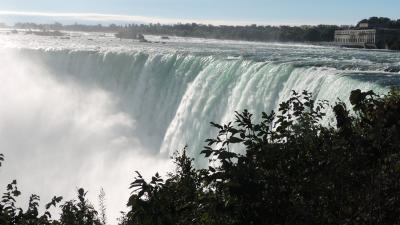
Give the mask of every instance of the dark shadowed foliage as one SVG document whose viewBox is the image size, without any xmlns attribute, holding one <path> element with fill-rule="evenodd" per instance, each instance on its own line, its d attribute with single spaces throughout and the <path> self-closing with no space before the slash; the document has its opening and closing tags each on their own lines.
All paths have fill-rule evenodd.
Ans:
<svg viewBox="0 0 400 225">
<path fill-rule="evenodd" d="M 348 224 L 400 224 L 400 93 L 394 90 L 383 96 L 379 96 L 371 91 L 365 92 L 354 90 L 350 97 L 352 111 L 342 102 L 338 102 L 331 106 L 326 101 L 315 101 L 309 92 L 298 93 L 294 92 L 290 99 L 280 104 L 278 112 L 261 113 L 259 122 L 255 122 L 253 114 L 247 111 L 237 112 L 235 121 L 224 125 L 211 123 L 218 131 L 217 137 L 206 140 L 206 145 L 201 153 L 210 161 L 210 167 L 203 169 L 198 169 L 193 166 L 193 160 L 186 155 L 186 149 L 174 155 L 176 169 L 164 179 L 157 173 L 147 182 L 138 171 L 130 187 L 132 193 L 128 201 L 129 212 L 123 214 L 119 221 L 121 225 L 225 225 L 294 224 L 298 225 L 329 224 L 341 225 Z M 41 224 L 66 225 L 99 225 L 105 223 L 105 205 L 101 206 L 100 216 L 86 198 L 86 193 L 83 188 L 78 190 L 78 200 L 68 201 L 60 205 L 61 215 L 59 220 L 52 220 L 48 210 L 61 202 L 62 197 L 56 197 L 48 204 L 44 215 L 38 215 L 39 196 L 31 195 L 27 211 L 16 207 L 16 198 L 21 194 L 14 180 L 7 188 L 0 203 L 0 224 L 9 225 Z M 330 124 L 322 125 L 322 120 L 326 121 L 326 110 L 334 110 L 335 117 Z M 105 195 L 103 191 L 100 196 L 103 200 Z M 0 163 L 4 157 L 0 154 Z"/>
<path fill-rule="evenodd" d="M 128 204 L 132 210 L 125 215 L 124 224 L 282 224 L 400 224 L 400 96 L 395 90 L 383 97 L 378 96 L 371 92 L 363 92 L 356 90 L 351 93 L 350 100 L 355 114 L 350 113 L 342 101 L 331 106 L 337 118 L 333 124 L 325 126 L 320 125 L 328 106 L 328 102 L 315 102 L 310 93 L 304 92 L 300 94 L 293 92 L 293 97 L 280 105 L 278 113 L 262 113 L 262 121 L 255 124 L 252 114 L 247 111 L 236 113 L 236 122 L 223 125 L 211 123 L 219 132 L 217 137 L 206 141 L 207 145 L 201 153 L 212 162 L 208 169 L 196 170 L 192 165 L 192 160 L 187 157 L 185 151 L 174 158 L 178 170 L 163 181 L 157 174 L 149 184 L 139 175 L 132 185 L 133 193 Z M 231 151 L 234 146 L 244 149 L 243 155 Z"/>
<path fill-rule="evenodd" d="M 101 225 L 100 219 L 98 217 L 98 212 L 94 208 L 88 201 L 86 197 L 87 192 L 81 187 L 78 191 L 78 200 L 73 200 L 65 202 L 61 207 L 62 211 L 60 219 L 60 224 L 65 225 Z"/>
</svg>

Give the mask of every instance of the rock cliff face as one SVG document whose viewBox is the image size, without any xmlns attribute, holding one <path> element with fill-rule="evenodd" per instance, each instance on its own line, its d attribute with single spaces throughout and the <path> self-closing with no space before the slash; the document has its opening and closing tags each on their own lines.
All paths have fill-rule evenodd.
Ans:
<svg viewBox="0 0 400 225">
<path fill-rule="evenodd" d="M 398 50 L 400 50 L 400 29 L 378 29 L 377 32 L 377 47 L 381 49 Z"/>
<path fill-rule="evenodd" d="M 397 38 L 393 38 L 386 41 L 385 45 L 385 49 L 394 50 L 400 50 L 400 34 Z"/>
<path fill-rule="evenodd" d="M 393 43 L 387 43 L 385 48 L 389 50 L 400 50 L 400 41 Z"/>
</svg>

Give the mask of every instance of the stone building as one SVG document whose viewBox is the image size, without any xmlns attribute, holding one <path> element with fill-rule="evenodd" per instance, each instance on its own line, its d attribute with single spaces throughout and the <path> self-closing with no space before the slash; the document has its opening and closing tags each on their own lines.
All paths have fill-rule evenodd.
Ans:
<svg viewBox="0 0 400 225">
<path fill-rule="evenodd" d="M 335 44 L 346 47 L 367 48 L 377 49 L 381 49 L 400 50 L 400 29 L 391 29 L 375 27 L 371 27 L 366 23 L 361 23 L 358 27 L 354 29 L 344 30 L 335 30 Z"/>
</svg>

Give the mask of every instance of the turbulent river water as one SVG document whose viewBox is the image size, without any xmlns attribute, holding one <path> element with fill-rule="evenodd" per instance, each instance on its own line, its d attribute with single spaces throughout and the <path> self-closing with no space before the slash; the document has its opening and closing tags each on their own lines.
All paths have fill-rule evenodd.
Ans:
<svg viewBox="0 0 400 225">
<path fill-rule="evenodd" d="M 3 32 L 0 36 L 0 151 L 6 155 L 6 161 L 0 172 L 0 184 L 3 188 L 7 182 L 14 178 L 18 180 L 25 199 L 32 193 L 40 194 L 45 203 L 55 194 L 71 198 L 78 187 L 83 186 L 89 190 L 89 195 L 94 203 L 100 187 L 105 187 L 110 219 L 117 217 L 119 211 L 123 209 L 129 194 L 128 186 L 136 170 L 142 171 L 146 177 L 158 171 L 163 173 L 171 168 L 169 156 L 186 145 L 197 166 L 205 166 L 207 162 L 199 155 L 205 140 L 215 134 L 209 125 L 210 121 L 222 123 L 232 120 L 235 110 L 247 109 L 255 113 L 277 109 L 279 103 L 287 99 L 292 91 L 310 90 L 316 99 L 322 99 L 334 102 L 340 99 L 346 101 L 352 89 L 373 90 L 384 94 L 389 88 L 400 84 L 400 56 L 399 52 L 343 49 L 332 47 L 292 44 L 223 41 L 172 37 L 168 41 L 156 36 L 147 36 L 154 43 L 141 43 L 130 40 L 118 40 L 111 35 L 80 33 L 71 33 L 69 39 L 18 34 L 10 36 Z"/>
</svg>

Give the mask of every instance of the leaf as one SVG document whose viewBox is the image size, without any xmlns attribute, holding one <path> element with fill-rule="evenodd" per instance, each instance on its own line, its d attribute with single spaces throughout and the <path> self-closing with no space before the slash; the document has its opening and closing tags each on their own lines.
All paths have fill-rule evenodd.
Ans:
<svg viewBox="0 0 400 225">
<path fill-rule="evenodd" d="M 142 184 L 146 184 L 145 183 L 144 179 L 136 179 L 135 181 L 131 183 L 130 188 L 131 189 L 135 187 L 138 187 L 144 185 Z"/>
<path fill-rule="evenodd" d="M 203 150 L 203 152 L 202 150 L 200 154 L 205 154 L 206 159 L 207 158 L 211 156 L 210 155 L 214 152 L 211 150 Z"/>
<path fill-rule="evenodd" d="M 243 142 L 243 139 L 236 137 L 233 136 L 229 138 L 229 143 L 239 143 Z"/>
<path fill-rule="evenodd" d="M 228 159 L 237 157 L 237 154 L 235 153 L 224 151 L 222 153 L 221 151 L 218 155 L 218 158 L 223 160 L 224 159 Z"/>
<path fill-rule="evenodd" d="M 85 194 L 85 192 L 83 188 L 79 188 L 78 191 L 78 193 L 80 196 L 84 196 Z"/>
<path fill-rule="evenodd" d="M 213 168 L 214 167 L 209 166 L 209 170 L 214 173 L 215 172 L 217 171 Z"/>
<path fill-rule="evenodd" d="M 43 214 L 49 218 L 51 218 L 51 216 L 50 212 L 47 211 Z"/>
<path fill-rule="evenodd" d="M 224 128 L 220 125 L 213 122 L 210 122 L 211 125 L 217 128 L 222 129 Z"/>
<path fill-rule="evenodd" d="M 137 171 L 135 171 L 135 172 L 139 178 L 142 178 L 142 175 Z"/>
<path fill-rule="evenodd" d="M 53 200 L 56 200 L 54 201 L 58 203 L 62 201 L 61 200 L 64 198 L 62 196 L 58 196 L 60 197 L 57 197 Z"/>
<path fill-rule="evenodd" d="M 137 197 L 138 195 L 138 198 L 140 198 L 144 195 L 145 191 L 143 190 L 142 190 L 138 193 Z"/>
</svg>

